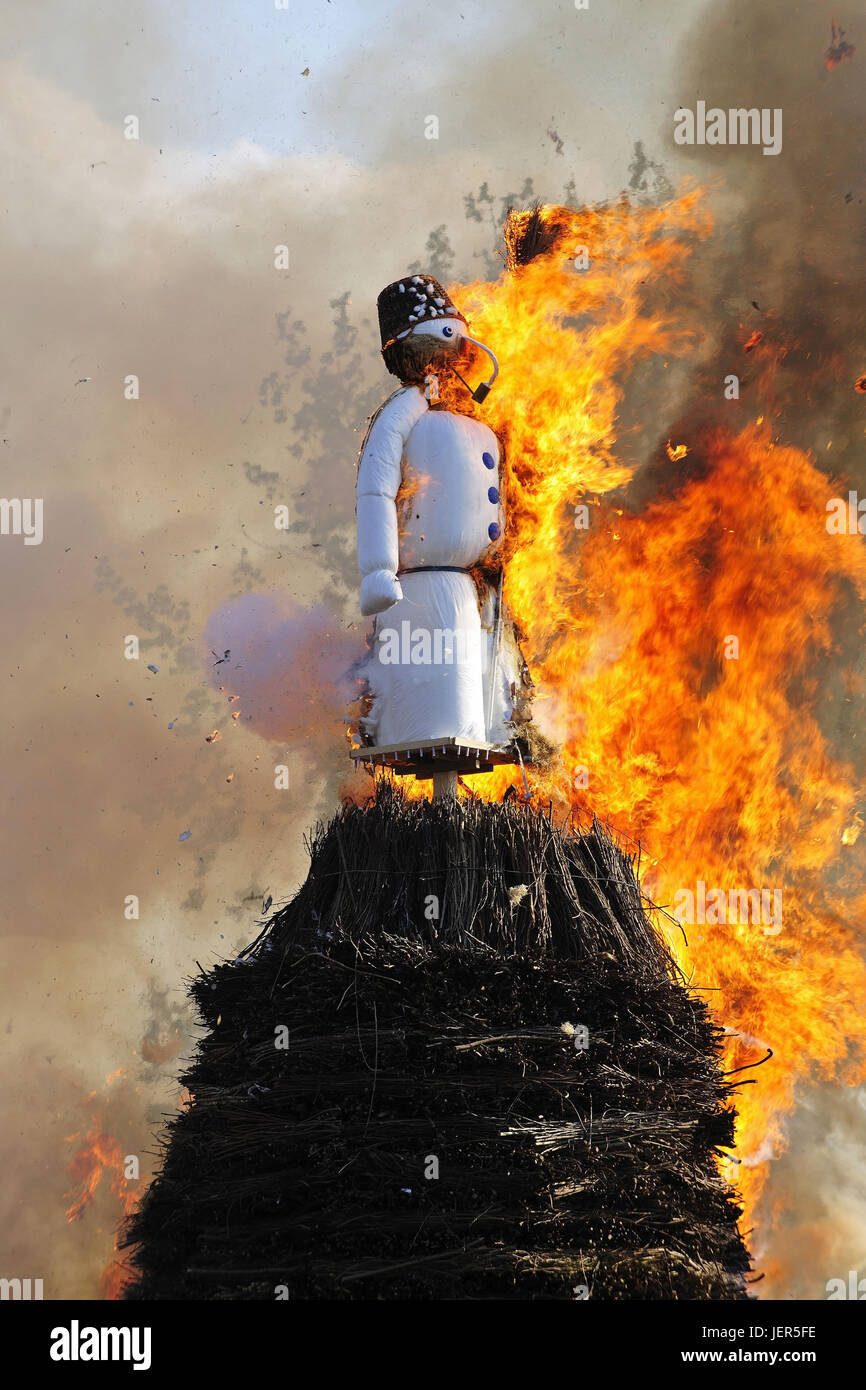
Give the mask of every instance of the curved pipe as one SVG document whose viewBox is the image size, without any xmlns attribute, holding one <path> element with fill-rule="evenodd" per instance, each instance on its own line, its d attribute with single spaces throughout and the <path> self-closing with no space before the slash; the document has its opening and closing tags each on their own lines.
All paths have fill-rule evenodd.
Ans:
<svg viewBox="0 0 866 1390">
<path fill-rule="evenodd" d="M 478 402 L 483 401 L 487 396 L 499 373 L 499 364 L 493 351 L 483 343 L 462 333 L 465 341 L 481 349 L 490 359 L 493 365 L 493 370 L 488 380 L 480 384 L 472 394 L 472 399 Z"/>
</svg>

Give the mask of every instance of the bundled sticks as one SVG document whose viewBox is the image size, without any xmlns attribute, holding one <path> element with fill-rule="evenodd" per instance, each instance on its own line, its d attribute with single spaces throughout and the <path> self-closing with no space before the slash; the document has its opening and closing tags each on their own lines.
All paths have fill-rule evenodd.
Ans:
<svg viewBox="0 0 866 1390">
<path fill-rule="evenodd" d="M 346 809 L 311 835 L 309 878 L 240 957 L 201 974 L 190 986 L 207 1031 L 183 1080 L 195 1098 L 167 1127 L 163 1166 L 125 1234 L 137 1279 L 126 1296 L 141 1299 L 743 1298 L 748 1258 L 737 1228 L 738 1208 L 717 1170 L 717 1151 L 732 1142 L 734 1113 L 718 1061 L 721 1035 L 700 1000 L 690 995 L 646 915 L 633 863 L 599 825 L 567 834 L 530 809 L 514 804 L 408 802 L 387 784 L 367 809 Z"/>
</svg>

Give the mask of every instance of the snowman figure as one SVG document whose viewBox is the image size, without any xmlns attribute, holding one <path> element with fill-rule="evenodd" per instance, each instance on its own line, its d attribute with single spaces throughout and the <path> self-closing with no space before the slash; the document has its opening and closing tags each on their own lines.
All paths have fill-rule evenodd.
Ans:
<svg viewBox="0 0 866 1390">
<path fill-rule="evenodd" d="M 439 398 L 439 378 L 452 371 L 459 381 L 480 348 L 494 364 L 491 377 L 471 394 L 474 401 L 484 400 L 499 370 L 491 349 L 469 336 L 468 323 L 435 277 L 414 273 L 385 287 L 377 300 L 384 362 L 402 384 L 370 418 L 359 458 L 357 484 L 357 526 L 361 614 L 375 617 L 371 647 L 359 671 L 366 683 L 367 711 L 360 725 L 365 744 L 386 747 L 451 737 L 465 743 L 511 745 L 526 718 L 531 684 L 512 624 L 503 610 L 501 549 L 506 522 L 502 493 L 500 441 L 481 420 L 446 408 Z"/>
</svg>

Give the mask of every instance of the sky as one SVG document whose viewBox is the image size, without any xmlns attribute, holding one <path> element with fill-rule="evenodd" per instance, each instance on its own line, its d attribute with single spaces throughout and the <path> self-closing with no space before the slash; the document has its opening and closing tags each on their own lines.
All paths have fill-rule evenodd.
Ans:
<svg viewBox="0 0 866 1390">
<path fill-rule="evenodd" d="M 419 118 L 438 107 L 452 149 L 494 151 L 506 159 L 523 148 L 542 148 L 548 116 L 567 117 L 572 147 L 597 155 L 601 135 L 628 149 L 629 136 L 623 107 L 654 114 L 660 128 L 670 101 L 659 94 L 658 74 L 701 5 L 667 7 L 646 2 L 630 6 L 595 5 L 580 12 L 568 0 L 525 7 L 514 3 L 474 5 L 445 0 L 432 15 L 423 8 L 374 0 L 357 3 L 323 0 L 231 4 L 192 0 L 180 7 L 163 3 L 95 4 L 76 0 L 8 10 L 6 54 L 81 101 L 109 126 L 129 110 L 146 110 L 149 142 L 217 157 L 241 140 L 272 156 L 338 154 L 362 167 L 377 168 L 384 158 L 418 154 Z M 483 102 L 478 102 L 475 80 L 481 71 L 494 76 Z M 627 89 L 610 78 L 618 70 L 629 73 Z"/>
<path fill-rule="evenodd" d="M 380 288 L 426 257 L 430 232 L 447 227 L 455 279 L 486 275 L 496 228 L 467 215 L 466 198 L 488 184 L 495 206 L 526 186 L 545 200 L 615 198 L 628 183 L 636 140 L 674 183 L 696 169 L 696 154 L 673 146 L 673 111 L 703 91 L 692 51 L 706 52 L 712 4 L 652 0 L 461 4 L 273 0 L 98 3 L 88 0 L 5 1 L 0 69 L 1 246 L 5 270 L 0 417 L 6 495 L 45 498 L 45 541 L 37 548 L 2 540 L 0 638 L 6 669 L 4 856 L 8 890 L 0 955 L 5 1187 L 0 1197 L 4 1274 L 45 1278 L 47 1297 L 96 1297 L 119 1208 L 104 1179 L 78 1222 L 65 1223 L 68 1164 L 97 1120 L 148 1168 L 162 1116 L 178 1104 L 177 1070 L 196 1033 L 182 985 L 196 965 L 233 952 L 254 935 L 264 896 L 287 897 L 304 872 L 303 831 L 332 808 L 345 773 L 336 688 L 363 635 L 352 601 L 353 465 L 365 417 L 389 388 L 378 357 L 374 299 Z M 864 1108 L 851 1097 L 814 1100 L 812 1127 L 836 1132 L 840 1171 L 849 1166 Z M 836 1193 L 829 1249 L 841 1263 L 862 1253 L 866 1198 Z M 781 1 L 728 2 L 730 51 L 750 53 L 734 31 L 753 13 L 785 32 Z M 803 22 L 818 85 L 832 11 L 820 2 Z M 757 176 L 754 163 L 716 190 L 720 207 L 735 205 Z M 288 504 L 294 524 L 283 538 L 270 525 L 274 502 Z M 756 157 L 771 190 L 789 176 Z M 273 787 L 275 764 L 290 767 L 288 794 Z M 274 247 L 289 247 L 289 270 L 274 269 Z M 123 656 L 127 636 L 139 636 L 140 660 Z M 139 139 L 124 138 L 127 117 L 137 117 Z M 425 138 L 428 117 L 438 117 L 439 139 Z M 124 396 L 128 377 L 138 377 L 139 399 Z M 130 894 L 139 898 L 139 918 L 124 915 Z"/>
</svg>

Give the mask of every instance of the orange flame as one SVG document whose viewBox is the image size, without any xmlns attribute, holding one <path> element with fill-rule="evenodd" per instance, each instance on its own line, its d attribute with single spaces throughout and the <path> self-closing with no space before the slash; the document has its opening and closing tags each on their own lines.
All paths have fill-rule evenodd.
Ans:
<svg viewBox="0 0 866 1390">
<path fill-rule="evenodd" d="M 101 1111 L 96 1110 L 93 1114 L 86 1132 L 66 1136 L 67 1142 L 78 1145 L 67 1167 L 74 1186 L 65 1196 L 73 1198 L 66 1212 L 68 1222 L 81 1221 L 92 1206 L 104 1175 L 112 1174 L 108 1185 L 111 1195 L 120 1203 L 120 1220 L 132 1213 L 141 1195 L 142 1184 L 128 1182 L 125 1172 L 126 1157 L 119 1141 L 105 1130 Z M 101 1278 L 101 1292 L 104 1299 L 119 1299 L 131 1273 L 126 1258 L 120 1257 L 110 1262 L 103 1271 Z M 126 1068 L 119 1067 L 106 1076 L 103 1090 L 128 1073 Z M 84 1104 L 90 1106 L 98 1095 L 94 1090 L 84 1098 Z"/>
<path fill-rule="evenodd" d="M 781 891 L 781 926 L 728 916 L 679 929 L 660 913 L 657 918 L 684 970 L 731 1031 L 728 1066 L 745 1068 L 772 1048 L 774 1056 L 739 1094 L 737 1182 L 752 1222 L 770 1159 L 784 1149 L 783 1123 L 799 1080 L 832 1077 L 854 1083 L 866 1075 L 863 1018 L 866 1011 L 866 968 L 850 925 L 866 905 L 861 861 L 851 859 L 861 822 L 851 770 L 835 761 L 819 724 L 820 702 L 830 698 L 816 673 L 836 649 L 830 620 L 852 593 L 866 598 L 866 551 L 855 539 L 827 534 L 825 505 L 833 486 L 803 452 L 777 443 L 762 419 L 735 434 L 697 429 L 680 480 L 641 514 L 612 508 L 603 497 L 631 477 L 616 450 L 620 384 L 648 354 L 688 353 L 700 340 L 700 330 L 647 307 L 653 285 L 669 305 L 691 243 L 711 228 L 697 191 L 660 208 L 555 209 L 563 228 L 553 249 L 495 283 L 451 287 L 476 336 L 493 347 L 502 363 L 500 381 L 479 412 L 504 438 L 509 469 L 506 600 L 527 636 L 525 651 L 538 688 L 536 718 L 562 744 L 559 763 L 533 784 L 545 801 L 595 812 L 626 838 L 642 841 L 644 885 L 663 907 L 698 889 Z M 469 782 L 481 796 L 500 796 L 514 775 L 503 769 Z M 576 505 L 600 500 L 585 531 L 573 522 Z M 573 259 L 578 246 L 589 249 L 588 268 Z"/>
</svg>

